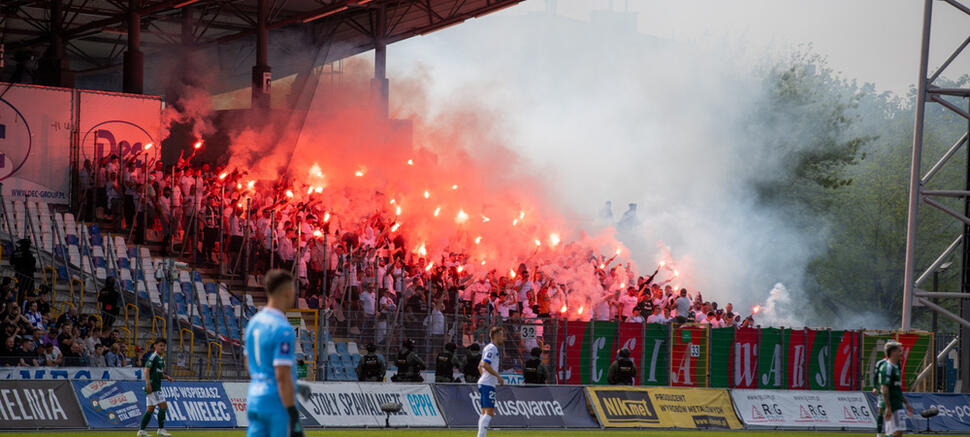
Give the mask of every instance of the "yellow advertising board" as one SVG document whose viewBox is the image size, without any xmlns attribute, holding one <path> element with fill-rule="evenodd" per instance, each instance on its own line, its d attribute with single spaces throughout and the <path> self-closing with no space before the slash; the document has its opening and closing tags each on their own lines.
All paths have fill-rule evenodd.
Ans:
<svg viewBox="0 0 970 437">
<path fill-rule="evenodd" d="M 727 390 L 719 389 L 672 388 L 664 387 L 639 387 L 591 386 L 586 388 L 589 400 L 600 423 L 606 427 L 644 427 L 698 429 L 742 429 Z"/>
</svg>

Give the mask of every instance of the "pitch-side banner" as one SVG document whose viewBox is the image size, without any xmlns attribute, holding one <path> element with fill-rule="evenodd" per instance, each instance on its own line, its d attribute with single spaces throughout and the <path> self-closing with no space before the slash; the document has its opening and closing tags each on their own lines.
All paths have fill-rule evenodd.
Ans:
<svg viewBox="0 0 970 437">
<path fill-rule="evenodd" d="M 86 426 L 85 420 L 71 386 L 68 381 L 0 381 L 0 429 L 40 429 L 63 428 L 82 428 Z"/>
<path fill-rule="evenodd" d="M 391 426 L 434 427 L 442 427 L 446 424 L 428 384 L 351 383 L 309 383 L 312 390 L 310 400 L 300 400 L 300 408 L 307 417 L 302 422 L 308 426 L 345 427 L 383 427 L 385 423 L 385 413 L 380 409 L 380 405 L 387 402 L 400 402 L 403 407 L 399 413 L 390 415 Z"/>
<path fill-rule="evenodd" d="M 914 432 L 926 431 L 928 421 L 920 416 L 918 412 L 935 406 L 939 411 L 939 415 L 930 419 L 929 428 L 935 432 L 955 432 L 966 433 L 970 432 L 970 395 L 945 393 L 904 393 L 914 410 L 914 415 L 906 417 L 908 431 Z M 870 392 L 865 392 L 873 409 L 877 408 L 878 397 Z"/>
<path fill-rule="evenodd" d="M 731 397 L 738 415 L 747 427 L 757 428 L 814 429 L 863 429 L 870 430 L 876 428 L 875 417 L 868 402 L 863 393 L 858 392 L 808 391 L 776 390 L 731 390 Z"/>
<path fill-rule="evenodd" d="M 166 419 L 166 428 L 189 427 L 193 428 L 206 427 L 224 428 L 237 426 L 233 407 L 223 388 L 223 383 L 201 381 L 197 382 L 178 382 L 163 384 L 162 391 L 168 403 Z M 144 390 L 146 384 L 136 381 L 72 381 L 74 389 L 90 428 L 126 428 L 137 427 L 145 410 L 146 403 Z"/>
<path fill-rule="evenodd" d="M 496 393 L 496 405 L 497 413 L 490 425 L 497 428 L 591 428 L 599 427 L 589 412 L 583 387 L 577 386 L 499 386 Z M 476 427 L 481 413 L 480 396 L 477 386 L 469 384 L 460 385 L 446 384 L 435 384 L 433 388 L 447 422 L 450 427 Z"/>
<path fill-rule="evenodd" d="M 243 382 L 225 382 L 223 387 L 233 407 L 237 426 L 242 427 L 249 427 L 247 406 L 248 390 L 249 383 Z"/>
<path fill-rule="evenodd" d="M 73 125 L 74 90 L 22 85 L 0 84 L 5 91 L 0 98 L 0 181 L 3 185 L 3 197 L 21 200 L 26 196 L 52 203 L 70 203 L 70 191 L 71 136 Z"/>
<path fill-rule="evenodd" d="M 143 380 L 143 370 L 139 368 L 103 368 L 65 367 L 61 368 L 51 367 L 0 367 L 0 380 Z"/>
<path fill-rule="evenodd" d="M 80 109 L 79 130 L 79 141 L 80 161 L 90 160 L 96 169 L 102 159 L 114 155 L 125 160 L 148 153 L 150 160 L 157 159 L 159 151 L 162 104 L 160 98 L 137 95 L 91 91 L 78 91 Z M 150 142 L 155 146 L 146 152 L 143 147 Z"/>
<path fill-rule="evenodd" d="M 599 421 L 603 426 L 624 428 L 641 427 L 707 429 L 742 429 L 735 413 L 727 390 L 648 387 L 587 387 L 588 399 Z"/>
</svg>

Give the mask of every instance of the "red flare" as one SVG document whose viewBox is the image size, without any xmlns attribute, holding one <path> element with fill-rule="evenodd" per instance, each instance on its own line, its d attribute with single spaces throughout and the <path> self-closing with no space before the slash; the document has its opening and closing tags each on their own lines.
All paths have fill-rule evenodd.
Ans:
<svg viewBox="0 0 970 437">
<path fill-rule="evenodd" d="M 434 264 L 434 262 L 430 262 L 425 268 L 425 271 L 429 271 L 433 268 Z"/>
<path fill-rule="evenodd" d="M 325 212 L 324 217 L 324 223 L 329 222 L 331 216 L 330 212 Z"/>
<path fill-rule="evenodd" d="M 408 159 L 407 163 L 409 166 L 413 166 L 414 163 L 412 159 Z"/>
<path fill-rule="evenodd" d="M 236 189 L 239 190 L 243 189 L 242 188 L 242 184 L 241 183 L 237 183 Z"/>
<path fill-rule="evenodd" d="M 481 243 L 482 238 L 481 236 L 477 236 L 474 241 L 476 245 Z"/>
<path fill-rule="evenodd" d="M 566 313 L 568 309 L 566 305 L 565 304 L 561 307 L 560 312 L 561 313 Z"/>
<path fill-rule="evenodd" d="M 516 276 L 516 271 L 515 273 L 514 269 L 510 269 L 510 278 L 514 279 Z"/>
<path fill-rule="evenodd" d="M 549 241 L 551 246 L 556 246 L 560 243 L 561 239 L 558 233 L 551 233 L 549 237 Z"/>
<path fill-rule="evenodd" d="M 228 173 L 226 172 L 224 172 L 220 174 L 218 178 L 221 180 L 224 180 L 228 175 Z"/>
<path fill-rule="evenodd" d="M 441 208 L 439 205 L 434 211 L 433 215 L 434 217 L 438 217 L 440 213 L 441 209 Z"/>
<path fill-rule="evenodd" d="M 757 314 L 760 312 L 761 308 L 761 306 L 759 305 L 755 305 L 752 309 L 752 314 Z"/>
<path fill-rule="evenodd" d="M 455 220 L 455 222 L 459 224 L 464 223 L 468 220 L 469 217 L 467 213 L 465 213 L 461 208 L 456 215 Z"/>
<path fill-rule="evenodd" d="M 294 197 L 294 193 L 290 190 L 286 190 L 285 194 L 287 198 L 292 198 Z"/>
<path fill-rule="evenodd" d="M 319 238 L 323 236 L 323 233 L 319 230 L 315 230 L 313 233 L 313 235 L 314 237 Z"/>
<path fill-rule="evenodd" d="M 149 150 L 153 147 L 153 143 L 148 143 L 144 145 L 144 150 Z"/>
<path fill-rule="evenodd" d="M 202 147 L 203 143 L 202 141 L 197 141 L 193 146 L 196 150 L 200 149 Z"/>
<path fill-rule="evenodd" d="M 400 223 L 395 223 L 391 228 L 391 232 L 395 232 L 399 229 L 400 225 Z"/>
<path fill-rule="evenodd" d="M 578 314 L 581 315 L 582 315 L 584 308 L 585 307 L 581 306 L 578 311 Z"/>
<path fill-rule="evenodd" d="M 464 266 L 460 265 L 456 267 L 458 268 L 456 269 L 458 273 L 462 273 L 463 271 L 463 267 Z"/>
<path fill-rule="evenodd" d="M 452 185 L 451 189 L 453 190 L 457 190 L 459 186 L 457 184 L 453 184 L 455 185 Z"/>
<path fill-rule="evenodd" d="M 251 189 L 253 188 L 255 184 L 255 180 L 252 180 L 248 182 L 247 185 L 248 188 Z"/>
</svg>

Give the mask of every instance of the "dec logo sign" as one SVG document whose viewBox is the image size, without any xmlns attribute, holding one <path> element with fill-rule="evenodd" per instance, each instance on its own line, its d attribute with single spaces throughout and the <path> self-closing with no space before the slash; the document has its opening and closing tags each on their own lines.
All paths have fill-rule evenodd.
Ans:
<svg viewBox="0 0 970 437">
<path fill-rule="evenodd" d="M 144 152 L 144 145 L 156 142 L 151 134 L 144 128 L 133 122 L 122 120 L 108 120 L 96 124 L 92 127 L 82 136 L 80 149 L 84 159 L 90 159 L 95 166 L 105 158 L 114 155 L 124 159 L 129 156 Z M 150 159 L 157 159 L 159 151 L 158 146 L 149 150 Z"/>
<path fill-rule="evenodd" d="M 5 100 L 0 99 L 0 182 L 16 174 L 27 161 L 32 147 L 32 135 L 26 119 L 14 106 Z"/>
</svg>

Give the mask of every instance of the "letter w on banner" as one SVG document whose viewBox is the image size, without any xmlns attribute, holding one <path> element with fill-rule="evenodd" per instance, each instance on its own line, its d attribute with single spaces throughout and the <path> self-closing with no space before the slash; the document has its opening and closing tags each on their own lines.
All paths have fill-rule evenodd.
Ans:
<svg viewBox="0 0 970 437">
<path fill-rule="evenodd" d="M 754 328 L 737 328 L 735 335 L 735 341 L 731 353 L 732 379 L 732 387 L 739 388 L 751 389 L 758 388 L 758 329 Z"/>
<path fill-rule="evenodd" d="M 695 387 L 707 387 L 707 328 L 703 327 L 685 325 L 674 328 L 672 345 L 670 382 L 672 386 Z"/>
</svg>

